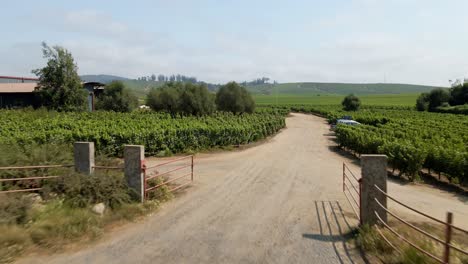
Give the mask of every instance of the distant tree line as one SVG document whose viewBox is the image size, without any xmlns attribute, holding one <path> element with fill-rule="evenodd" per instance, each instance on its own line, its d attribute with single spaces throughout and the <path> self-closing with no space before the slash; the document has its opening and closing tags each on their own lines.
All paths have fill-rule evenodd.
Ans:
<svg viewBox="0 0 468 264">
<path fill-rule="evenodd" d="M 196 77 L 187 76 L 179 74 L 166 75 L 160 74 L 156 76 L 157 75 L 153 74 L 149 76 L 146 76 L 138 77 L 137 80 L 142 81 L 150 82 L 151 81 L 156 82 L 154 81 L 163 82 L 179 82 L 196 83 L 198 82 Z"/>
<path fill-rule="evenodd" d="M 258 78 L 253 80 L 249 82 L 245 81 L 241 83 L 244 86 L 253 86 L 258 85 L 269 84 L 270 78 L 266 77 L 261 77 L 263 78 Z M 273 81 L 273 84 L 277 84 L 277 82 L 275 81 Z"/>
<path fill-rule="evenodd" d="M 455 107 L 468 104 L 468 80 L 454 82 L 450 89 L 439 88 L 431 90 L 429 93 L 422 93 L 417 99 L 416 103 L 416 107 L 418 111 L 438 111 L 442 108 L 446 108 Z"/>
</svg>

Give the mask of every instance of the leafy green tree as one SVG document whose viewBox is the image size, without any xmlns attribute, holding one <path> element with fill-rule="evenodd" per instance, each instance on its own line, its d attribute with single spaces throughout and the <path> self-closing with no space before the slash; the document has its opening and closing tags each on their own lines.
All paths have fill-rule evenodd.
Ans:
<svg viewBox="0 0 468 264">
<path fill-rule="evenodd" d="M 161 87 L 157 88 L 152 88 L 147 96 L 147 105 L 152 109 L 156 111 L 164 111 L 173 114 L 173 115 L 180 112 L 180 98 L 181 88 L 179 83 L 175 83 L 171 82 L 166 84 Z"/>
<path fill-rule="evenodd" d="M 357 111 L 359 108 L 361 104 L 360 99 L 356 96 L 352 94 L 351 94 L 347 96 L 346 96 L 342 102 L 343 109 L 346 111 Z"/>
<path fill-rule="evenodd" d="M 208 91 L 206 85 L 197 85 L 190 83 L 185 83 L 184 87 L 180 95 L 180 109 L 182 113 L 193 115 L 205 115 L 213 113 L 215 109 L 214 99 L 214 95 Z"/>
<path fill-rule="evenodd" d="M 450 99 L 450 104 L 454 106 L 455 105 L 459 105 L 468 104 L 468 84 L 466 81 L 465 83 L 454 86 L 450 91 L 451 98 Z"/>
<path fill-rule="evenodd" d="M 74 61 L 71 53 L 64 48 L 59 46 L 50 47 L 44 41 L 42 44 L 43 57 L 47 59 L 48 61 L 46 66 L 42 68 L 31 71 L 39 77 L 39 81 L 38 85 L 39 89 L 35 92 L 40 106 L 44 106 L 50 109 L 61 111 L 81 111 L 86 110 L 87 96 L 87 92 L 83 87 L 77 72 L 78 68 Z"/>
<path fill-rule="evenodd" d="M 126 87 L 121 81 L 114 81 L 106 86 L 102 94 L 98 96 L 96 104 L 96 110 L 102 110 L 118 112 L 130 112 L 135 109 L 138 105 L 138 99 L 131 90 Z"/>
<path fill-rule="evenodd" d="M 207 89 L 206 85 L 198 85 L 190 83 L 174 82 L 164 84 L 161 88 L 153 88 L 149 93 L 147 97 L 147 105 L 156 111 L 164 111 L 173 115 L 177 114 L 192 115 L 204 115 L 212 113 L 215 109 L 214 100 L 213 96 Z"/>
<path fill-rule="evenodd" d="M 225 85 L 221 86 L 216 95 L 216 100 L 215 100 L 218 110 L 231 112 L 236 113 L 245 113 L 243 112 L 251 113 L 255 110 L 255 103 L 250 93 L 244 87 L 239 85 L 235 82 L 230 82 Z"/>
<path fill-rule="evenodd" d="M 416 109 L 419 111 L 427 111 L 429 106 L 429 93 L 423 93 L 417 98 L 416 105 Z"/>
<path fill-rule="evenodd" d="M 438 89 L 433 89 L 429 94 L 429 106 L 428 104 L 429 111 L 433 111 L 434 110 L 438 107 L 447 102 L 450 100 L 450 94 L 448 90 L 446 89 L 440 88 L 436 88 Z"/>
</svg>

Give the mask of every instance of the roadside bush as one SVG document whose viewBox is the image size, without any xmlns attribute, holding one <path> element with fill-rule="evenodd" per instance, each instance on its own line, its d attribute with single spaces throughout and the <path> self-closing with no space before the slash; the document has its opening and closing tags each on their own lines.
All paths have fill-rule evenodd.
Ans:
<svg viewBox="0 0 468 264">
<path fill-rule="evenodd" d="M 173 195 L 169 190 L 169 187 L 166 185 L 159 187 L 152 191 L 148 193 L 148 197 L 151 201 L 151 199 L 156 199 L 159 201 L 165 201 L 171 199 Z M 148 180 L 147 185 L 148 188 L 150 188 L 157 185 L 162 183 L 162 182 L 168 180 L 160 177 L 158 177 Z"/>
<path fill-rule="evenodd" d="M 215 110 L 213 95 L 208 90 L 206 86 L 202 84 L 183 83 L 177 82 L 165 83 L 162 87 L 152 89 L 147 96 L 147 105 L 152 109 L 156 111 L 163 111 L 169 113 L 173 116 L 177 114 L 190 115 L 194 115 L 198 116 L 210 114 Z"/>
<path fill-rule="evenodd" d="M 131 190 L 127 185 L 122 175 L 106 174 L 96 173 L 92 175 L 86 175 L 75 173 L 72 174 L 61 177 L 50 186 L 50 190 L 58 194 L 62 194 L 65 200 L 65 203 L 73 207 L 83 208 L 93 204 L 100 203 L 102 202 L 111 208 L 117 208 L 126 203 L 131 203 L 132 194 Z"/>
<path fill-rule="evenodd" d="M 102 94 L 97 97 L 96 108 L 98 110 L 102 110 L 118 112 L 130 112 L 138 107 L 138 99 L 131 90 L 126 87 L 121 81 L 114 81 L 106 86 Z"/>
<path fill-rule="evenodd" d="M 352 94 L 350 94 L 343 99 L 342 104 L 344 110 L 347 111 L 357 111 L 359 108 L 361 104 L 361 103 L 360 99 L 356 96 Z"/>
<path fill-rule="evenodd" d="M 252 97 L 248 91 L 244 87 L 239 85 L 235 82 L 230 82 L 225 85 L 221 86 L 216 95 L 216 104 L 218 110 L 236 113 L 252 113 L 255 109 L 255 103 Z"/>
</svg>

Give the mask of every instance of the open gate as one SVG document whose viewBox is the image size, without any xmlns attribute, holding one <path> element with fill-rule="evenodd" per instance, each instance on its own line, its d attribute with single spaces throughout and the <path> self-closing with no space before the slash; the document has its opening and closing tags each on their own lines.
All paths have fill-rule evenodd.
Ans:
<svg viewBox="0 0 468 264">
<path fill-rule="evenodd" d="M 149 192 L 154 191 L 163 186 L 168 186 L 170 193 L 192 183 L 194 175 L 194 155 L 184 156 L 185 157 L 178 158 L 159 164 L 147 167 L 143 164 L 144 182 L 144 196 L 147 200 Z M 160 178 L 160 182 L 153 186 L 150 187 L 149 180 Z"/>
</svg>

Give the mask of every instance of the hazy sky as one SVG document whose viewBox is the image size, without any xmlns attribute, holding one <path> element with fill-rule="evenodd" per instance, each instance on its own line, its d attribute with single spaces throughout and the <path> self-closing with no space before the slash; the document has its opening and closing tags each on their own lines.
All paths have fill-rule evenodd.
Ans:
<svg viewBox="0 0 468 264">
<path fill-rule="evenodd" d="M 241 81 L 266 76 L 281 82 L 299 81 L 346 82 L 383 82 L 385 77 L 388 82 L 432 84 L 448 86 L 448 79 L 468 77 L 468 1 L 434 0 L 336 0 L 272 1 L 239 0 L 227 1 L 138 0 L 128 1 L 86 0 L 74 1 L 48 0 L 36 1 L 16 0 L 12 1 L 2 1 L 0 54 L 0 75 L 32 76 L 31 69 L 44 66 L 40 44 L 43 40 L 52 45 L 60 44 L 71 51 L 79 67 L 79 74 L 112 74 L 135 78 L 142 75 L 179 73 L 194 76 L 201 80 L 212 82 Z"/>
</svg>

